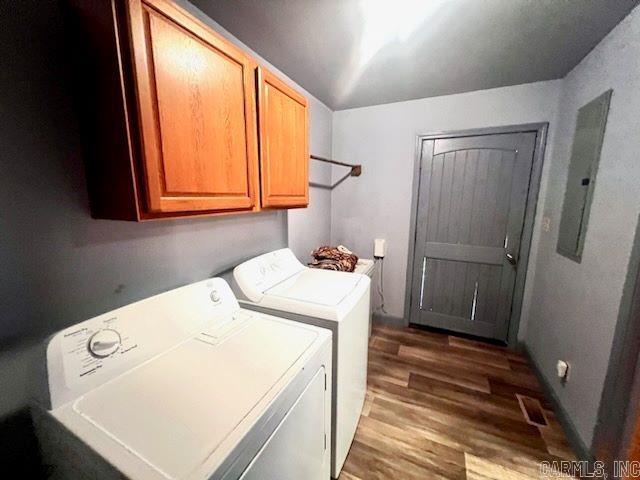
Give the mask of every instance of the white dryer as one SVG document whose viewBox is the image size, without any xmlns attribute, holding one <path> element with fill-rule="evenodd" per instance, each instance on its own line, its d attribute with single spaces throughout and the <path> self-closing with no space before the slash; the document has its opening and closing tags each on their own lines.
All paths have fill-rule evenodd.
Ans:
<svg viewBox="0 0 640 480">
<path fill-rule="evenodd" d="M 286 248 L 256 257 L 237 266 L 233 271 L 235 292 L 242 306 L 248 308 L 292 319 L 301 322 L 331 329 L 333 333 L 333 397 L 334 412 L 332 416 L 332 477 L 337 478 L 342 468 L 354 436 L 365 399 L 367 378 L 368 336 L 370 308 L 370 278 L 364 275 L 308 268 L 299 262 L 290 249 Z"/>
<path fill-rule="evenodd" d="M 226 281 L 212 278 L 168 292 L 76 324 L 52 336 L 46 348 L 47 387 L 43 392 L 44 407 L 36 408 L 35 419 L 46 463 L 52 467 L 52 478 L 79 479 L 219 479 L 326 480 L 330 474 L 331 332 L 240 308 Z"/>
<path fill-rule="evenodd" d="M 353 273 L 367 275 L 371 280 L 370 306 L 370 310 L 373 311 L 374 307 L 374 277 L 376 270 L 376 265 L 374 260 L 368 259 L 359 259 L 356 265 Z M 372 329 L 372 318 L 370 314 L 369 321 L 369 337 L 371 337 Z"/>
</svg>

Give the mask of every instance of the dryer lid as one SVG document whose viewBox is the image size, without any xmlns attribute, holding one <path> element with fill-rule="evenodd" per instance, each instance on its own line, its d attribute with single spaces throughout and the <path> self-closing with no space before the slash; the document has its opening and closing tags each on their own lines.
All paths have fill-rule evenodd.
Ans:
<svg viewBox="0 0 640 480">
<path fill-rule="evenodd" d="M 243 421 L 313 343 L 318 335 L 315 331 L 282 322 L 260 319 L 251 323 L 216 346 L 194 338 L 149 362 L 93 390 L 74 403 L 73 410 L 137 457 L 167 478 L 184 478 L 215 453 L 235 431 L 247 428 Z"/>
<path fill-rule="evenodd" d="M 337 306 L 347 297 L 351 294 L 361 280 L 361 276 L 348 273 L 325 270 L 307 268 L 300 273 L 265 291 L 265 295 L 276 297 L 287 300 L 293 300 L 301 302 L 332 307 Z"/>
</svg>

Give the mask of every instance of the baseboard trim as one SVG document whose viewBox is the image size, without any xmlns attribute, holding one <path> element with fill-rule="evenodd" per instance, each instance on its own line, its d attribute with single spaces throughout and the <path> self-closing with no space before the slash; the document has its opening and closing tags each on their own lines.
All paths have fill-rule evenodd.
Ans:
<svg viewBox="0 0 640 480">
<path fill-rule="evenodd" d="M 405 327 L 406 325 L 404 318 L 380 313 L 373 313 L 372 317 L 372 321 L 373 325 L 381 325 L 394 327 L 399 328 Z"/>
<path fill-rule="evenodd" d="M 551 385 L 543 374 L 539 364 L 531 354 L 526 344 L 520 342 L 518 350 L 522 352 L 528 360 L 543 389 L 546 396 L 550 401 L 553 407 L 559 422 L 562 426 L 569 442 L 574 451 L 578 455 L 579 460 L 588 461 L 592 466 L 595 459 L 591 453 L 589 447 L 584 443 L 568 413 L 560 402 Z"/>
</svg>

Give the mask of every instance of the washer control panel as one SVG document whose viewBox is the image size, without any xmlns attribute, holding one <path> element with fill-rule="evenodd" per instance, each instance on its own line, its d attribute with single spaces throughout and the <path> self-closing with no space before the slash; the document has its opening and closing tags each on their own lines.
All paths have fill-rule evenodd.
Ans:
<svg viewBox="0 0 640 480">
<path fill-rule="evenodd" d="M 120 323 L 117 315 L 85 325 L 81 324 L 78 328 L 66 330 L 62 339 L 64 375 L 66 384 L 70 386 L 76 385 L 86 377 L 96 374 L 107 365 L 111 363 L 118 363 L 128 357 L 133 357 L 135 350 L 140 347 L 133 337 L 127 333 L 127 328 Z"/>
<path fill-rule="evenodd" d="M 229 286 L 223 279 L 213 278 L 182 287 L 135 303 L 87 320 L 59 332 L 52 337 L 47 346 L 47 362 L 50 402 L 53 407 L 71 400 L 122 373 L 190 338 L 205 332 L 211 336 L 233 320 L 239 310 L 239 305 Z"/>
</svg>

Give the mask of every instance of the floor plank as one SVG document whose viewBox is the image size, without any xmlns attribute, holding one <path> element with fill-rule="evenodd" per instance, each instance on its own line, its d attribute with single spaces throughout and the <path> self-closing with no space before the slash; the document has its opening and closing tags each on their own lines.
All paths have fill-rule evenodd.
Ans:
<svg viewBox="0 0 640 480">
<path fill-rule="evenodd" d="M 407 372 L 422 375 L 422 376 L 487 393 L 490 393 L 490 387 L 486 376 L 472 372 L 464 371 L 452 371 L 451 369 L 436 362 L 429 362 L 413 358 L 403 358 L 382 352 L 370 351 L 369 356 L 369 364 L 382 364 L 388 367 L 402 366 Z"/>
<path fill-rule="evenodd" d="M 385 452 L 385 455 L 397 459 L 402 459 L 412 463 L 432 476 L 450 479 L 465 479 L 464 455 L 459 450 L 451 448 L 439 443 L 431 441 L 417 433 L 410 432 L 405 429 L 371 418 L 362 418 L 358 430 L 358 441 L 370 447 Z"/>
<path fill-rule="evenodd" d="M 403 345 L 400 345 L 398 356 L 412 356 L 428 360 L 445 362 L 453 367 L 462 368 L 471 368 L 473 371 L 479 367 L 494 367 L 506 370 L 510 370 L 510 366 L 508 361 L 504 355 L 500 355 L 490 352 L 485 352 L 470 350 L 458 349 L 454 347 L 430 348 L 415 347 Z"/>
<path fill-rule="evenodd" d="M 466 338 L 413 328 L 399 329 L 387 326 L 374 326 L 370 345 L 367 398 L 353 444 L 339 480 L 400 479 L 490 480 L 539 478 L 539 462 L 576 458 L 555 415 L 525 357 L 504 347 Z M 539 399 L 549 426 L 539 427 L 527 423 L 515 394 Z"/>
<path fill-rule="evenodd" d="M 399 342 L 388 340 L 378 336 L 374 336 L 372 341 L 370 345 L 373 349 L 382 351 L 388 353 L 397 354 L 400 346 Z"/>
<path fill-rule="evenodd" d="M 495 403 L 491 397 L 484 397 L 473 392 L 458 392 L 454 395 L 449 391 L 445 397 L 437 392 L 429 392 L 406 388 L 390 383 L 371 374 L 369 380 L 369 390 L 378 397 L 396 401 L 405 404 L 421 406 L 434 412 L 434 416 L 442 416 L 446 419 L 453 417 L 453 419 L 464 418 L 490 421 L 494 418 L 501 419 L 509 419 L 519 422 L 524 422 L 517 401 L 510 401 L 499 399 Z"/>
<path fill-rule="evenodd" d="M 526 479 L 537 480 L 540 478 L 539 469 L 533 464 L 529 472 L 525 472 L 521 470 L 517 471 L 501 465 L 483 459 L 470 454 L 465 454 L 467 480 L 492 480 L 496 479 L 507 480 L 528 480 Z"/>
</svg>

